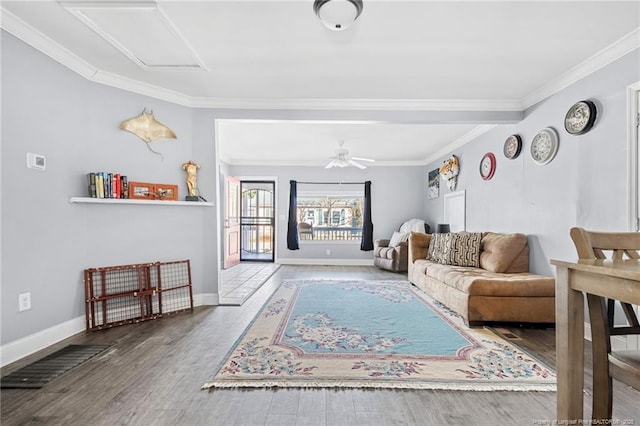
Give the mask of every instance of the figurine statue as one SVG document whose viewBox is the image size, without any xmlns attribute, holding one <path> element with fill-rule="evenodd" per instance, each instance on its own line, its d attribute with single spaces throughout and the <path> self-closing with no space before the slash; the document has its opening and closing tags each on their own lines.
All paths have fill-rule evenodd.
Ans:
<svg viewBox="0 0 640 426">
<path fill-rule="evenodd" d="M 200 167 L 199 165 L 191 161 L 182 164 L 182 169 L 186 171 L 187 175 L 187 183 L 188 195 L 186 199 L 188 201 L 198 201 L 199 197 L 199 192 L 197 186 L 197 171 Z"/>
<path fill-rule="evenodd" d="M 459 172 L 459 162 L 456 156 L 452 155 L 449 159 L 445 160 L 439 170 L 439 174 L 441 175 L 443 180 L 446 180 L 446 184 L 450 191 L 454 191 L 456 187 L 457 183 L 457 179 Z"/>
</svg>

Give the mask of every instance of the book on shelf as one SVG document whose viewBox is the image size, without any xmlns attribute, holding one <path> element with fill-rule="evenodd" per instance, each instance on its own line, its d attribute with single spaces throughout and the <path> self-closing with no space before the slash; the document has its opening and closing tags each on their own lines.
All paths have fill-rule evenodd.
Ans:
<svg viewBox="0 0 640 426">
<path fill-rule="evenodd" d="M 121 181 L 121 192 L 122 198 L 129 199 L 128 180 L 126 175 L 122 175 L 120 179 Z"/>
<path fill-rule="evenodd" d="M 121 199 L 129 198 L 128 189 L 128 179 L 126 175 L 121 175 L 120 173 L 98 172 L 87 172 L 88 196 L 92 198 L 110 198 Z"/>
<path fill-rule="evenodd" d="M 112 173 L 105 173 L 105 198 L 113 198 L 112 183 L 112 178 L 113 180 Z"/>
<path fill-rule="evenodd" d="M 97 198 L 104 198 L 104 184 L 103 173 L 101 172 L 97 172 L 96 175 Z"/>
<path fill-rule="evenodd" d="M 121 198 L 121 186 L 120 179 L 121 177 L 119 173 L 114 173 L 116 174 L 113 174 L 114 197 L 114 198 L 118 199 Z"/>
<path fill-rule="evenodd" d="M 88 174 L 88 189 L 89 197 L 93 198 L 97 198 L 96 178 L 96 174 L 95 172 L 91 172 L 89 173 Z"/>
</svg>

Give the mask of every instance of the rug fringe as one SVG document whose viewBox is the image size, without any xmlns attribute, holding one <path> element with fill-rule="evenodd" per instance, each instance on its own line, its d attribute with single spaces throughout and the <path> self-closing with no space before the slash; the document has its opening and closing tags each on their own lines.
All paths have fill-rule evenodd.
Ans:
<svg viewBox="0 0 640 426">
<path fill-rule="evenodd" d="M 420 383 L 386 382 L 351 381 L 343 382 L 339 381 L 323 382 L 298 382 L 276 381 L 244 381 L 240 382 L 226 381 L 208 381 L 200 388 L 203 390 L 214 388 L 220 389 L 249 388 L 300 388 L 304 389 L 323 388 L 340 388 L 399 389 L 424 390 L 481 391 L 523 391 L 556 392 L 556 384 L 529 384 L 525 385 L 521 384 L 513 385 L 506 384 L 452 383 L 440 383 L 424 382 Z"/>
</svg>

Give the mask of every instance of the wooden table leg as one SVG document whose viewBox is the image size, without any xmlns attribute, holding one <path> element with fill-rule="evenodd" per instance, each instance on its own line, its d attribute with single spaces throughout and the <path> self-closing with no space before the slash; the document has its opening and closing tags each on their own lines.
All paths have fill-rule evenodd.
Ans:
<svg viewBox="0 0 640 426">
<path fill-rule="evenodd" d="M 581 292 L 570 289 L 570 282 L 572 278 L 573 272 L 561 266 L 557 269 L 556 286 L 556 345 L 557 393 L 557 420 L 583 420 L 584 354 L 584 298 Z"/>
</svg>

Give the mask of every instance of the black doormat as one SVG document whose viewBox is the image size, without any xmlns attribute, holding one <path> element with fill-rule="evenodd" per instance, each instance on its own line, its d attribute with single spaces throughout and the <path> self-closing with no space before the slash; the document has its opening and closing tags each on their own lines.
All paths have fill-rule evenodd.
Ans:
<svg viewBox="0 0 640 426">
<path fill-rule="evenodd" d="M 69 345 L 39 360 L 1 378 L 0 381 L 1 388 L 41 388 L 50 381 L 79 365 L 108 348 L 110 345 Z"/>
</svg>

